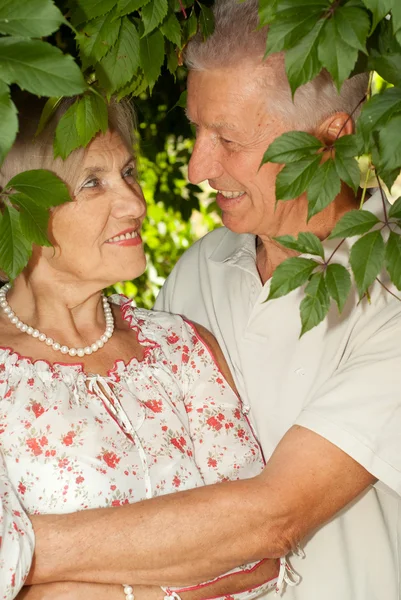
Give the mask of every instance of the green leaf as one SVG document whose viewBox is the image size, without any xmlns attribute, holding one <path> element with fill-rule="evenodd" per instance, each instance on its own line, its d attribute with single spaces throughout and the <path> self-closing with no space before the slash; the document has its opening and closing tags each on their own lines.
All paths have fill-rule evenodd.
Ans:
<svg viewBox="0 0 401 600">
<path fill-rule="evenodd" d="M 10 91 L 8 86 L 1 81 L 0 82 L 0 121 L 2 125 L 0 129 L 0 164 L 1 164 L 15 141 L 18 130 L 18 125 L 17 110 L 10 97 Z"/>
<path fill-rule="evenodd" d="M 141 66 L 145 74 L 146 79 L 148 82 L 151 91 L 160 74 L 162 66 L 164 62 L 164 39 L 163 34 L 157 30 L 147 36 L 140 39 L 140 58 Z"/>
<path fill-rule="evenodd" d="M 10 188 L 25 195 L 37 205 L 43 208 L 49 208 L 57 206 L 71 200 L 66 184 L 60 178 L 50 171 L 44 170 L 30 170 L 18 174 L 8 182 L 6 188 Z"/>
<path fill-rule="evenodd" d="M 370 58 L 368 64 L 370 69 L 377 71 L 380 76 L 388 82 L 396 86 L 401 86 L 401 53 L 394 53 Z"/>
<path fill-rule="evenodd" d="M 100 61 L 115 44 L 119 34 L 121 22 L 120 19 L 115 19 L 115 10 L 105 15 L 91 21 L 85 25 L 80 33 L 76 38 L 79 43 L 80 55 L 84 68 L 90 65 L 94 65 L 98 61 Z"/>
<path fill-rule="evenodd" d="M 384 260 L 385 248 L 384 242 L 380 231 L 372 231 L 362 237 L 352 246 L 350 256 L 350 262 L 357 286 L 360 297 L 363 297 L 369 287 L 374 281 L 382 269 Z"/>
<path fill-rule="evenodd" d="M 140 45 L 138 32 L 134 24 L 130 21 L 128 17 L 122 17 L 121 26 L 117 42 L 114 46 L 98 64 L 96 70 L 100 82 L 102 86 L 110 95 L 130 81 L 140 65 Z"/>
<path fill-rule="evenodd" d="M 312 275 L 308 284 L 305 289 L 305 296 L 300 305 L 300 312 L 302 325 L 301 336 L 311 329 L 316 326 L 324 319 L 328 312 L 330 305 L 330 300 L 323 273 L 317 273 Z"/>
<path fill-rule="evenodd" d="M 323 163 L 315 173 L 309 184 L 307 191 L 308 203 L 308 221 L 316 214 L 323 210 L 325 208 L 334 200 L 341 190 L 341 182 L 337 172 L 334 160 L 330 159 Z"/>
<path fill-rule="evenodd" d="M 141 14 L 144 26 L 144 31 L 141 37 L 145 36 L 155 29 L 164 19 L 166 17 L 168 9 L 168 4 L 167 0 L 153 0 L 142 8 Z"/>
<path fill-rule="evenodd" d="M 368 232 L 372 227 L 380 222 L 378 218 L 372 213 L 366 210 L 358 210 L 354 209 L 347 212 L 337 223 L 330 235 L 328 239 L 353 237 L 357 235 L 362 235 Z"/>
<path fill-rule="evenodd" d="M 362 0 L 365 5 L 372 13 L 373 20 L 372 21 L 372 31 L 375 29 L 379 21 L 381 21 L 390 11 L 398 0 Z"/>
<path fill-rule="evenodd" d="M 364 106 L 357 122 L 357 131 L 362 137 L 366 144 L 368 145 L 370 141 L 372 132 L 376 129 L 385 125 L 391 118 L 395 114 L 401 111 L 401 89 L 397 88 L 388 88 L 383 93 L 373 96 Z"/>
<path fill-rule="evenodd" d="M 13 207 L 5 206 L 0 219 L 0 267 L 7 275 L 10 279 L 14 279 L 23 269 L 27 264 L 31 255 L 32 251 L 31 245 L 27 241 L 22 234 L 19 221 L 19 212 Z"/>
<path fill-rule="evenodd" d="M 45 128 L 48 123 L 54 114 L 63 99 L 62 95 L 57 97 L 50 97 L 47 101 L 42 111 L 38 126 L 36 132 L 36 136 L 40 134 Z"/>
<path fill-rule="evenodd" d="M 388 218 L 401 219 L 401 197 L 399 197 L 391 206 L 388 212 Z"/>
<path fill-rule="evenodd" d="M 84 22 L 89 21 L 97 17 L 104 15 L 115 7 L 116 3 L 115 0 L 74 0 L 74 9 L 72 15 L 72 21 L 74 25 L 77 25 Z"/>
<path fill-rule="evenodd" d="M 311 180 L 319 168 L 320 160 L 320 156 L 316 156 L 301 160 L 297 162 L 288 164 L 281 170 L 276 179 L 276 196 L 277 200 L 291 200 L 300 196 L 308 187 Z"/>
<path fill-rule="evenodd" d="M 281 164 L 298 161 L 305 159 L 309 159 L 310 156 L 315 155 L 319 149 L 323 148 L 322 143 L 315 137 L 305 132 L 295 131 L 291 131 L 283 134 L 274 140 L 270 145 L 264 154 L 262 161 L 262 165 L 268 162 L 280 163 Z"/>
<path fill-rule="evenodd" d="M 390 231 L 389 237 L 386 245 L 385 256 L 385 266 L 390 276 L 391 280 L 398 290 L 401 290 L 401 240 L 400 236 L 392 231 Z"/>
<path fill-rule="evenodd" d="M 123 16 L 132 13 L 148 4 L 152 0 L 119 0 L 117 7 L 117 12 L 119 16 Z"/>
<path fill-rule="evenodd" d="M 85 94 L 78 102 L 76 113 L 76 126 L 80 140 L 80 144 L 84 147 L 90 142 L 99 131 L 105 133 L 108 128 L 108 111 L 106 103 L 102 97 L 96 94 Z"/>
<path fill-rule="evenodd" d="M 335 165 L 337 173 L 340 179 L 353 190 L 355 194 L 356 194 L 360 186 L 360 170 L 358 162 L 355 158 L 345 158 L 341 155 L 336 154 L 334 160 Z"/>
<path fill-rule="evenodd" d="M 310 0 L 312 1 L 302 0 L 296 8 L 291 8 L 278 11 L 273 21 L 270 26 L 267 39 L 265 56 L 285 50 L 287 50 L 298 44 L 301 39 L 309 34 L 315 26 L 316 22 L 323 16 L 325 10 L 329 9 L 329 3 L 324 0 Z"/>
<path fill-rule="evenodd" d="M 78 100 L 76 100 L 68 109 L 61 118 L 56 128 L 54 142 L 54 157 L 60 156 L 63 160 L 73 151 L 80 147 L 81 143 L 79 134 L 76 126 L 76 122 L 78 105 Z"/>
<path fill-rule="evenodd" d="M 200 29 L 204 40 L 211 36 L 214 30 L 215 25 L 214 21 L 214 17 L 212 9 L 202 4 L 199 4 L 200 9 L 199 20 Z"/>
<path fill-rule="evenodd" d="M 170 73 L 173 75 L 174 79 L 175 79 L 178 66 L 178 57 L 175 48 L 169 48 L 167 55 L 167 67 Z"/>
<path fill-rule="evenodd" d="M 336 154 L 341 154 L 344 158 L 349 157 L 353 157 L 358 156 L 358 152 L 359 148 L 357 136 L 353 134 L 351 135 L 345 135 L 338 138 L 334 143 L 334 147 L 336 151 Z"/>
<path fill-rule="evenodd" d="M 20 227 L 22 233 L 28 242 L 36 244 L 40 246 L 52 246 L 47 237 L 47 233 L 49 218 L 49 211 L 39 206 L 30 198 L 24 194 L 16 193 L 9 198 L 12 202 L 20 207 Z"/>
<path fill-rule="evenodd" d="M 55 32 L 63 22 L 65 22 L 63 15 L 51 0 L 31 0 L 23 2 L 14 0 L 3 0 L 0 4 L 0 33 L 25 37 L 41 37 L 48 36 Z"/>
<path fill-rule="evenodd" d="M 399 2 L 394 2 L 394 4 L 392 10 L 392 19 L 393 31 L 396 38 L 399 44 L 401 44 L 401 3 Z"/>
<path fill-rule="evenodd" d="M 292 249 L 303 254 L 319 255 L 324 261 L 324 250 L 320 239 L 312 233 L 308 232 L 300 232 L 297 240 L 294 236 L 288 235 L 275 237 L 274 239 L 286 248 Z"/>
<path fill-rule="evenodd" d="M 277 2 L 279 0 L 259 0 L 258 10 L 259 18 L 259 26 L 262 27 L 271 22 L 274 18 L 276 14 Z"/>
<path fill-rule="evenodd" d="M 179 22 L 174 13 L 170 13 L 167 18 L 163 23 L 160 28 L 161 31 L 165 37 L 178 47 L 181 47 L 181 28 Z"/>
<path fill-rule="evenodd" d="M 336 263 L 327 265 L 326 274 L 326 285 L 330 296 L 336 303 L 338 307 L 339 313 L 341 313 L 348 297 L 351 287 L 351 277 L 348 271 L 344 266 Z"/>
<path fill-rule="evenodd" d="M 379 135 L 380 157 L 380 164 L 376 167 L 382 167 L 387 171 L 399 169 L 401 170 L 401 114 L 390 119 L 388 123 L 380 129 Z"/>
<path fill-rule="evenodd" d="M 287 294 L 293 290 L 303 285 L 308 279 L 313 271 L 319 264 L 317 261 L 300 257 L 294 257 L 287 259 L 278 266 L 274 272 L 272 277 L 269 295 L 267 300 L 278 298 Z"/>
<path fill-rule="evenodd" d="M 354 7 L 343 6 L 336 9 L 331 17 L 327 20 L 321 35 L 318 51 L 318 56 L 322 64 L 329 72 L 332 76 L 337 88 L 340 89 L 343 83 L 350 75 L 355 65 L 359 51 L 366 52 L 366 41 L 370 27 L 370 23 L 369 18 L 365 10 Z"/>
<path fill-rule="evenodd" d="M 65 55 L 57 48 L 47 43 L 36 40 L 29 40 L 13 37 L 0 38 L 0 78 L 9 84 L 16 83 L 23 89 L 40 96 L 69 96 L 82 93 L 87 87 L 80 69 L 70 55 Z"/>
<path fill-rule="evenodd" d="M 315 78 L 321 70 L 322 66 L 318 57 L 318 41 L 321 30 L 324 24 L 324 20 L 319 20 L 315 25 L 313 29 L 294 46 L 285 53 L 285 60 L 286 72 L 293 96 L 297 88 Z"/>
</svg>

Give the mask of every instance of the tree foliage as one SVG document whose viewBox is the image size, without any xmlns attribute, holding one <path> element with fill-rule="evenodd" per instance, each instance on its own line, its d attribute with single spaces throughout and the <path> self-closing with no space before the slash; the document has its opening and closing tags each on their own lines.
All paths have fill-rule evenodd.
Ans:
<svg viewBox="0 0 401 600">
<path fill-rule="evenodd" d="M 41 123 L 42 128 L 61 96 L 78 96 L 57 127 L 54 144 L 55 154 L 64 158 L 77 147 L 86 146 L 96 133 L 107 128 L 106 102 L 111 96 L 135 98 L 139 110 L 142 154 L 141 177 L 150 197 L 148 246 L 150 250 L 154 286 L 166 274 L 191 237 L 179 215 L 187 219 L 194 208 L 199 208 L 200 188 L 184 184 L 185 168 L 191 149 L 190 130 L 184 123 L 178 127 L 172 106 L 183 92 L 185 75 L 180 64 L 181 51 L 189 39 L 199 30 L 205 38 L 213 32 L 212 2 L 195 0 L 27 0 L 19 2 L 0 0 L 0 112 L 4 125 L 0 134 L 0 160 L 4 159 L 17 135 L 18 120 L 10 86 L 17 86 L 34 94 L 49 97 Z M 401 169 L 401 5 L 398 0 L 259 0 L 260 25 L 269 25 L 266 53 L 284 52 L 286 69 L 292 93 L 326 69 L 339 90 L 348 77 L 363 72 L 372 73 L 366 95 L 357 102 L 355 111 L 362 107 L 355 134 L 338 137 L 331 146 L 325 146 L 316 138 L 305 132 L 289 132 L 274 141 L 266 151 L 262 163 L 275 162 L 284 165 L 276 180 L 277 201 L 287 201 L 307 193 L 309 219 L 329 205 L 337 195 L 343 182 L 357 193 L 361 178 L 357 158 L 364 155 L 379 186 L 391 188 Z M 332 299 L 341 313 L 351 288 L 351 274 L 362 299 L 384 267 L 397 288 L 401 290 L 400 200 L 387 212 L 383 191 L 384 221 L 380 221 L 363 206 L 364 190 L 361 201 L 361 209 L 345 214 L 330 236 L 340 238 L 357 237 L 351 249 L 348 269 L 335 263 L 335 252 L 326 260 L 319 238 L 302 232 L 298 237 L 280 236 L 279 243 L 307 256 L 293 257 L 281 264 L 272 277 L 269 300 L 305 285 L 305 296 L 301 304 L 302 334 L 320 323 L 328 312 Z M 0 221 L 0 267 L 14 278 L 28 261 L 33 243 L 47 243 L 47 208 L 36 196 L 9 183 L 2 192 L 4 208 Z M 378 94 L 373 94 L 373 70 L 386 82 Z M 54 204 L 65 200 L 65 193 L 54 179 Z M 215 224 L 204 205 L 201 211 L 210 228 Z M 26 177 L 43 177 L 37 172 Z M 177 231 L 185 232 L 178 240 Z"/>
</svg>

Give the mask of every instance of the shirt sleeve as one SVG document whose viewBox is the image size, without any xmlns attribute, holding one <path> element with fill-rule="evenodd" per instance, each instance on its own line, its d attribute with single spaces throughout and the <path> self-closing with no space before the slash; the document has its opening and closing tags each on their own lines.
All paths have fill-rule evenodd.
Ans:
<svg viewBox="0 0 401 600">
<path fill-rule="evenodd" d="M 366 337 L 361 336 L 352 343 L 352 347 L 332 377 L 320 387 L 297 418 L 296 423 L 319 434 L 343 450 L 380 481 L 380 485 L 401 496 L 401 318 L 398 314 L 394 315 L 386 321 L 383 317 L 379 319 L 371 312 L 371 321 L 366 327 L 371 333 Z"/>
<path fill-rule="evenodd" d="M 34 549 L 34 533 L 30 520 L 24 511 L 14 490 L 8 479 L 3 457 L 0 453 L 0 599 L 5 600 L 10 600 L 16 597 L 23 585 L 31 566 Z"/>
</svg>

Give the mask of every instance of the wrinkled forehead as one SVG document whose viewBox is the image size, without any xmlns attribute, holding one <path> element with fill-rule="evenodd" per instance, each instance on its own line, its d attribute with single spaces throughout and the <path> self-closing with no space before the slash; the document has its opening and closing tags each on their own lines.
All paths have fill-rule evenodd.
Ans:
<svg viewBox="0 0 401 600">
<path fill-rule="evenodd" d="M 81 167 L 85 170 L 93 166 L 100 167 L 104 169 L 111 169 L 114 165 L 118 166 L 125 163 L 133 157 L 132 149 L 129 149 L 126 143 L 118 133 L 109 129 L 106 133 L 97 135 L 90 143 L 87 147 L 85 151 Z"/>
</svg>

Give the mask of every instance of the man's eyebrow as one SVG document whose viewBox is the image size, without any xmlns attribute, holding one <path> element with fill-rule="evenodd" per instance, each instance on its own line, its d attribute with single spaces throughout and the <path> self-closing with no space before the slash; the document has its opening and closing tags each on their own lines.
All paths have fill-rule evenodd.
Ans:
<svg viewBox="0 0 401 600">
<path fill-rule="evenodd" d="M 226 129 L 228 130 L 237 131 L 237 127 L 231 123 L 228 123 L 227 121 L 221 120 L 223 121 L 217 121 L 212 123 L 208 123 L 204 124 L 205 128 L 208 129 Z M 196 122 L 192 120 L 189 114 L 187 109 L 185 109 L 185 113 L 187 118 L 191 124 L 196 125 Z"/>
</svg>

